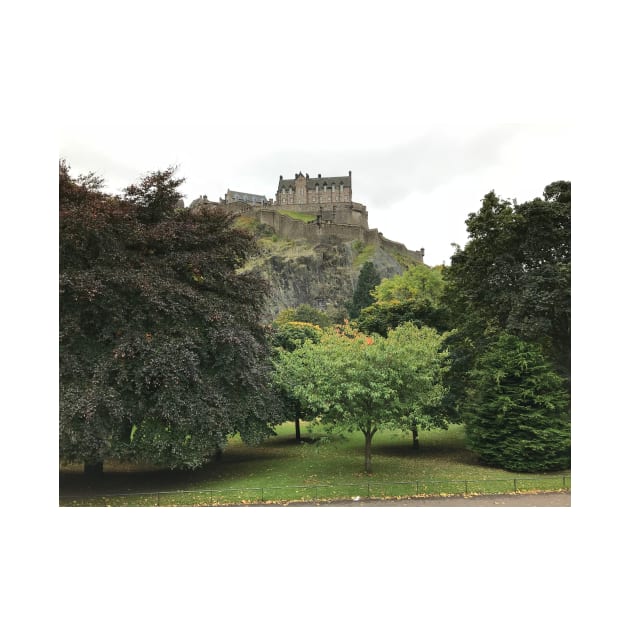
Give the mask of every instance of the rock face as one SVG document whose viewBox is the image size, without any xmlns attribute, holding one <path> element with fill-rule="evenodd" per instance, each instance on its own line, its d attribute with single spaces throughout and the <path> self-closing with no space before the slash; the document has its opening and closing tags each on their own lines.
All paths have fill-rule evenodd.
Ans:
<svg viewBox="0 0 630 630">
<path fill-rule="evenodd" d="M 301 240 L 294 241 L 281 238 L 269 226 L 253 223 L 250 218 L 248 227 L 257 233 L 262 253 L 248 264 L 249 268 L 257 268 L 269 283 L 271 288 L 266 310 L 266 320 L 271 321 L 281 310 L 306 304 L 328 313 L 333 320 L 341 321 L 346 314 L 346 305 L 352 298 L 361 268 L 365 262 L 372 261 L 381 277 L 388 278 L 401 273 L 411 265 L 420 264 L 412 254 L 406 256 L 398 248 L 388 248 L 386 239 L 376 245 L 368 245 L 359 241 L 345 242 L 337 238 L 330 238 L 316 244 Z"/>
</svg>

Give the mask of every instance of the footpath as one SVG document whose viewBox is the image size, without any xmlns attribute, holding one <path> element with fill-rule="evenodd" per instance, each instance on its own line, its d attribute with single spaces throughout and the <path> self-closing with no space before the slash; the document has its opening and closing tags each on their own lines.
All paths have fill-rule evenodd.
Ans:
<svg viewBox="0 0 630 630">
<path fill-rule="evenodd" d="M 285 504 L 251 504 L 246 507 L 571 507 L 571 492 L 522 493 L 499 495 L 474 495 L 447 497 L 410 498 L 400 499 L 371 499 L 358 497 L 352 500 L 321 502 L 293 502 Z"/>
</svg>

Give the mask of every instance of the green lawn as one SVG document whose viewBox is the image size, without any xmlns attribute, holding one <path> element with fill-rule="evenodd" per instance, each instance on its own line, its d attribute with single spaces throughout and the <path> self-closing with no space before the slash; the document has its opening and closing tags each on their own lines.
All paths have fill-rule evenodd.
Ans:
<svg viewBox="0 0 630 630">
<path fill-rule="evenodd" d="M 319 429 L 312 430 L 305 422 L 302 427 L 302 443 L 296 444 L 293 423 L 286 423 L 276 428 L 278 434 L 256 447 L 245 446 L 238 437 L 231 440 L 221 459 L 195 472 L 167 471 L 106 463 L 104 479 L 88 485 L 79 466 L 63 466 L 60 471 L 60 495 L 72 497 L 60 500 L 60 505 L 200 505 L 223 503 L 325 499 L 339 497 L 364 496 L 401 496 L 475 493 L 486 494 L 508 492 L 518 491 L 552 490 L 570 487 L 570 471 L 545 474 L 517 474 L 481 466 L 465 447 L 463 426 L 452 425 L 447 431 L 420 432 L 420 450 L 411 449 L 411 434 L 400 431 L 376 432 L 373 443 L 373 473 L 363 473 L 363 436 L 359 433 L 343 436 L 328 436 Z M 104 496 L 125 493 L 133 496 Z"/>
</svg>

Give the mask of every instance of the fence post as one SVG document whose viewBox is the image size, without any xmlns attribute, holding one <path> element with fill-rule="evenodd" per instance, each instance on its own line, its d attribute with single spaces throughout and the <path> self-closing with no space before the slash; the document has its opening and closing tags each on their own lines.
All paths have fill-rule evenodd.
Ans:
<svg viewBox="0 0 630 630">
<path fill-rule="evenodd" d="M 517 480 L 518 479 L 514 478 L 514 491 L 517 492 Z"/>
<path fill-rule="evenodd" d="M 469 481 L 465 480 L 465 494 L 468 494 L 468 482 Z"/>
<path fill-rule="evenodd" d="M 264 489 L 265 488 L 261 487 L 261 501 L 264 501 Z"/>
<path fill-rule="evenodd" d="M 160 492 L 157 492 L 157 505 L 159 508 L 160 504 Z"/>
<path fill-rule="evenodd" d="M 370 497 L 370 484 L 368 481 L 367 486 L 367 495 L 369 499 Z"/>
<path fill-rule="evenodd" d="M 420 482 L 416 481 L 416 495 L 420 494 L 419 493 L 419 483 Z"/>
</svg>

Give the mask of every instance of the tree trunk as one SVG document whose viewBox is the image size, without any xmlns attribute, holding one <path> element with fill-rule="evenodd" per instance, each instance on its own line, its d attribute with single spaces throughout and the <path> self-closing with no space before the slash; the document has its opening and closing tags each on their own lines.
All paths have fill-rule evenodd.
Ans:
<svg viewBox="0 0 630 630">
<path fill-rule="evenodd" d="M 365 473 L 372 473 L 371 450 L 371 443 L 375 430 L 370 430 L 368 431 L 363 431 L 365 438 Z"/>
<path fill-rule="evenodd" d="M 84 461 L 84 475 L 90 477 L 102 477 L 103 473 L 103 461 L 97 462 L 90 462 Z"/>
<path fill-rule="evenodd" d="M 413 442 L 412 447 L 415 449 L 419 449 L 419 447 L 418 430 L 417 425 L 413 425 L 412 430 L 412 434 Z"/>
<path fill-rule="evenodd" d="M 300 431 L 300 421 L 299 417 L 296 417 L 295 422 L 295 429 L 296 441 L 300 443 L 301 438 Z"/>
</svg>

